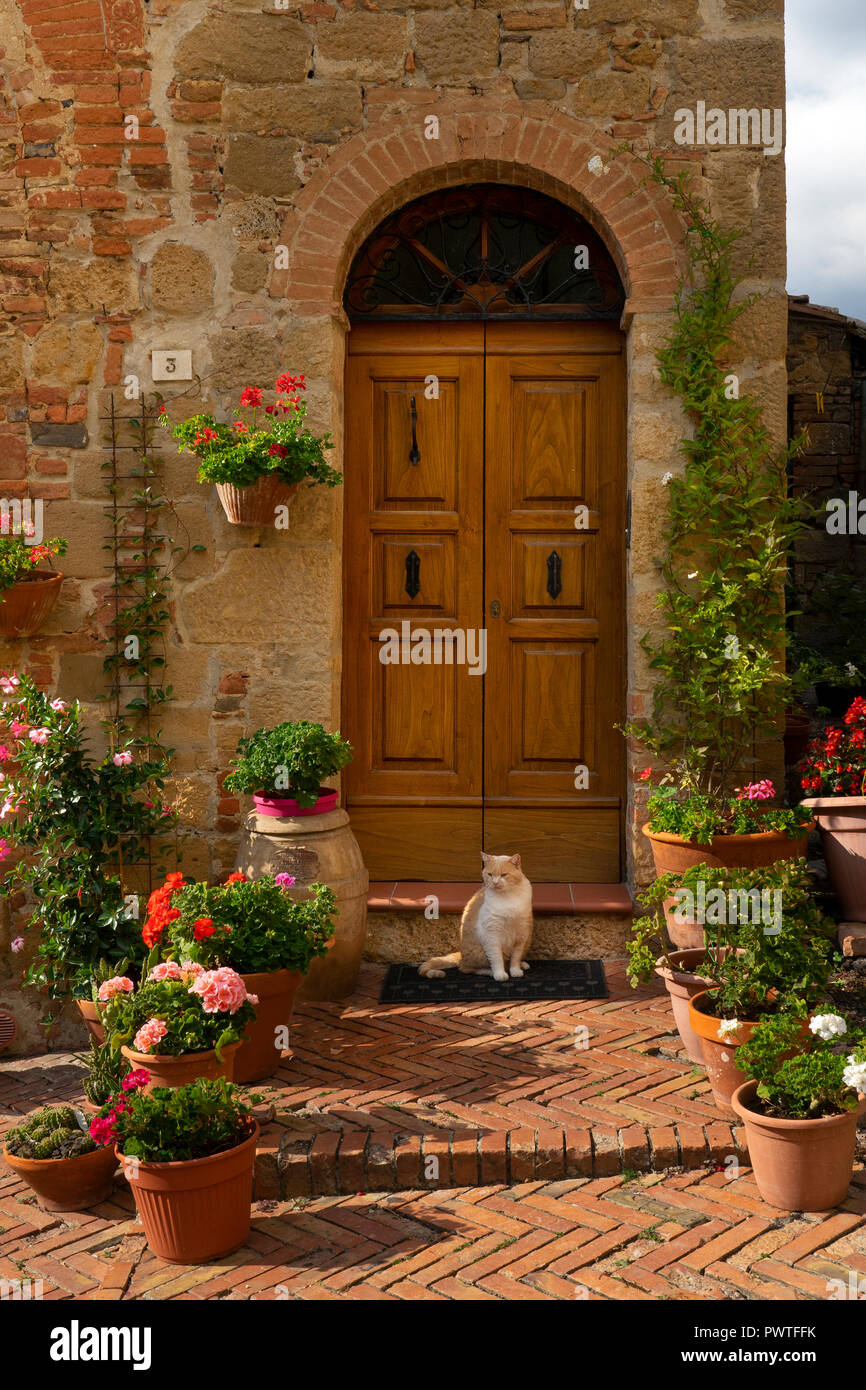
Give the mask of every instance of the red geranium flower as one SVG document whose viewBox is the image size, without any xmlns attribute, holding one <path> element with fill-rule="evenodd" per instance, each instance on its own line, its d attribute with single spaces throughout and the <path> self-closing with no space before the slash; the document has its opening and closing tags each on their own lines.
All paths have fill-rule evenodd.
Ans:
<svg viewBox="0 0 866 1390">
<path fill-rule="evenodd" d="M 256 407 L 261 404 L 262 398 L 262 390 L 259 388 L 253 388 L 249 387 L 244 389 L 240 397 L 240 405 L 243 407 Z"/>
<path fill-rule="evenodd" d="M 241 872 L 237 871 L 229 876 L 226 880 L 226 886 L 236 882 L 247 882 L 246 875 Z"/>
<path fill-rule="evenodd" d="M 195 920 L 193 931 L 194 936 L 197 941 L 201 941 L 210 937 L 214 934 L 215 929 L 212 919 L 203 917 Z"/>
</svg>

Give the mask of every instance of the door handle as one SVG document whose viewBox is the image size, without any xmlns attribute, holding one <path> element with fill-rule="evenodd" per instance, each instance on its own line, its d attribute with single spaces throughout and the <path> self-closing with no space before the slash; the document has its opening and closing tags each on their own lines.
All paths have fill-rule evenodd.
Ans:
<svg viewBox="0 0 866 1390">
<path fill-rule="evenodd" d="M 420 558 L 414 550 L 410 550 L 405 561 L 405 591 L 412 600 L 417 596 L 420 589 Z"/>
<path fill-rule="evenodd" d="M 409 454 L 409 462 L 413 465 L 418 465 L 421 460 L 420 452 L 417 443 L 417 417 L 416 399 L 414 395 L 410 397 L 410 401 L 412 438 L 412 447 Z"/>
</svg>

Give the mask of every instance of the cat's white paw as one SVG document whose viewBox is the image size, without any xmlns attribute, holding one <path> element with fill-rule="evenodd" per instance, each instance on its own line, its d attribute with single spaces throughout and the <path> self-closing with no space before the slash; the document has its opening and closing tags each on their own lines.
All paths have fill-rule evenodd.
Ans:
<svg viewBox="0 0 866 1390">
<path fill-rule="evenodd" d="M 504 969 L 498 972 L 494 971 L 493 976 L 494 979 L 499 982 L 504 982 L 508 981 L 509 977 L 508 973 Z"/>
<path fill-rule="evenodd" d="M 530 969 L 530 963 L 524 960 L 521 964 L 521 968 L 524 973 Z"/>
<path fill-rule="evenodd" d="M 518 967 L 512 967 L 509 972 L 511 978 L 518 979 L 522 978 L 523 974 L 523 970 Z"/>
<path fill-rule="evenodd" d="M 445 978 L 445 972 L 441 970 L 430 970 L 426 971 L 419 971 L 419 974 L 431 979 L 440 979 Z"/>
</svg>

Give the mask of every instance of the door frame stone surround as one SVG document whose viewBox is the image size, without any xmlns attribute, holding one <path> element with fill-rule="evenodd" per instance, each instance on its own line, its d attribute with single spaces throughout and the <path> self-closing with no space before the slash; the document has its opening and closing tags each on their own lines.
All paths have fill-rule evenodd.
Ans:
<svg viewBox="0 0 866 1390">
<path fill-rule="evenodd" d="M 353 258 L 365 239 L 388 214 L 413 199 L 439 188 L 478 181 L 520 185 L 548 194 L 582 214 L 606 243 L 622 279 L 627 297 L 620 326 L 626 338 L 627 484 L 630 500 L 630 544 L 626 554 L 626 707 L 629 718 L 646 711 L 654 682 L 640 637 L 659 626 L 654 607 L 660 583 L 653 557 L 659 553 L 667 499 L 661 477 L 679 464 L 678 446 L 685 424 L 678 401 L 660 386 L 655 354 L 672 322 L 673 301 L 683 263 L 684 228 L 663 191 L 645 181 L 645 168 L 623 156 L 613 161 L 596 128 L 541 103 L 534 103 L 532 115 L 519 100 L 485 97 L 436 99 L 436 94 L 424 92 L 424 104 L 386 114 L 341 146 L 297 195 L 283 222 L 281 241 L 288 249 L 288 270 L 272 270 L 270 294 L 281 297 L 292 328 L 322 336 L 322 357 L 330 363 L 330 401 L 324 403 L 339 456 L 344 432 L 343 389 L 348 321 L 342 305 L 343 289 Z M 641 884 L 652 877 L 645 839 L 639 832 L 645 816 L 645 791 L 635 777 L 644 760 L 630 740 L 627 755 L 626 861 L 628 882 Z M 341 609 L 332 634 L 331 649 L 339 670 L 342 649 Z M 432 113 L 439 119 L 439 139 L 425 139 L 425 117 Z M 340 720 L 340 674 L 332 683 L 334 725 Z M 340 540 L 334 564 L 345 563 Z"/>
</svg>

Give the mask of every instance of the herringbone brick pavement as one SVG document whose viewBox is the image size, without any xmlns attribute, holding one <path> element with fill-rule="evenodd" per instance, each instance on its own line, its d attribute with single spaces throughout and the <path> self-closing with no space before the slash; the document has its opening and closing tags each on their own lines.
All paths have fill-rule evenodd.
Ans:
<svg viewBox="0 0 866 1390">
<path fill-rule="evenodd" d="M 44 1298 L 95 1300 L 138 1299 L 827 1299 L 831 1279 L 866 1291 L 866 1172 L 858 1165 L 847 1202 L 832 1214 L 782 1214 L 762 1202 L 743 1162 L 714 1164 L 696 1142 L 692 1170 L 683 1171 L 685 1139 L 667 1153 L 668 1170 L 520 1182 L 487 1181 L 468 1165 L 463 1134 L 482 1135 L 481 1151 L 520 1157 L 531 1134 L 538 1164 L 556 1132 L 587 1128 L 597 1155 L 617 1150 L 618 1167 L 629 1166 L 628 1136 L 644 1131 L 700 1135 L 721 1124 L 704 1077 L 681 1053 L 665 996 L 651 989 L 633 993 L 616 965 L 609 967 L 611 999 L 599 1002 L 430 1007 L 377 1005 L 381 968 L 365 967 L 358 992 L 348 1003 L 303 1005 L 292 1018 L 292 1050 L 269 1093 L 282 1148 L 301 1147 L 307 1164 L 328 1176 L 328 1156 L 347 1146 L 346 1173 L 357 1177 L 357 1189 L 343 1195 L 258 1200 L 247 1246 L 215 1265 L 189 1268 L 165 1264 L 148 1253 L 128 1188 L 119 1181 L 111 1202 L 85 1213 L 45 1214 L 9 1172 L 0 1171 L 0 1280 L 40 1280 Z M 0 1063 L 0 1130 L 42 1103 L 80 1096 L 81 1063 L 69 1053 Z M 441 1181 L 431 1186 L 398 1181 L 406 1190 L 370 1190 L 382 1175 L 371 1159 L 373 1143 L 390 1134 L 401 1139 L 394 1167 L 420 1146 L 445 1157 Z"/>
</svg>

